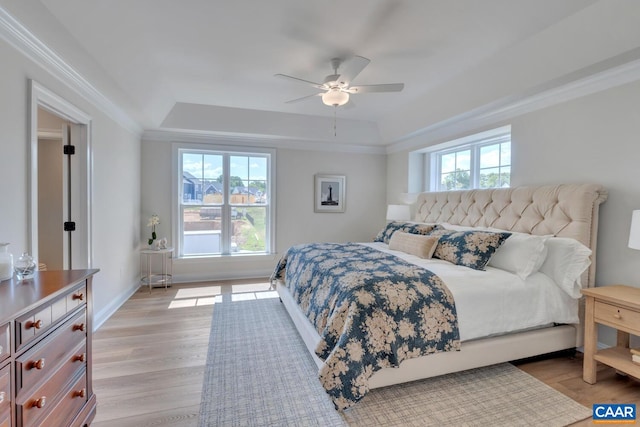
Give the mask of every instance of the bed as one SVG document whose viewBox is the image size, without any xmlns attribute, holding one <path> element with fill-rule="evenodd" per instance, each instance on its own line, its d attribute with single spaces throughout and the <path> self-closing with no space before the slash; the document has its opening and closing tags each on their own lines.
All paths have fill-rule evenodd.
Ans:
<svg viewBox="0 0 640 427">
<path fill-rule="evenodd" d="M 339 245 L 350 247 L 355 253 L 374 259 L 370 264 L 390 264 L 389 256 L 404 269 L 416 275 L 412 266 L 431 273 L 423 280 L 445 284 L 444 298 L 453 297 L 454 307 L 441 309 L 442 303 L 437 303 L 439 319 L 452 310 L 457 312 L 453 333 L 449 324 L 442 326 L 438 336 L 448 339 L 440 348 L 420 352 L 404 350 L 402 357 L 367 368 L 358 377 L 357 384 L 341 384 L 344 389 L 358 390 L 357 397 L 332 394 L 326 385 L 328 364 L 332 364 L 332 369 L 345 363 L 331 360 L 340 344 L 325 337 L 326 323 L 319 322 L 307 303 L 300 307 L 298 287 L 308 294 L 314 292 L 306 282 L 319 275 L 332 274 L 340 281 L 335 262 L 327 272 L 319 273 L 320 263 L 304 274 L 288 281 L 286 254 L 281 260 L 272 277 L 280 298 L 319 368 L 319 374 L 337 409 L 345 409 L 357 402 L 368 390 L 464 370 L 579 347 L 583 340 L 579 287 L 594 287 L 599 205 L 607 199 L 605 188 L 595 184 L 562 184 L 544 186 L 421 193 L 414 205 L 414 221 L 401 230 L 391 223 L 377 237 L 378 242 Z M 458 266 L 448 261 L 444 243 L 456 236 L 486 235 L 502 239 L 479 268 L 468 268 L 468 257 Z M 417 239 L 419 234 L 440 236 L 435 249 L 442 259 L 424 258 L 411 251 L 398 250 L 397 237 Z M 305 245 L 288 250 L 291 265 L 295 248 L 310 253 L 309 258 L 336 258 L 316 256 L 333 248 Z M 528 249 L 515 255 L 516 251 L 532 247 L 533 243 L 544 248 L 528 259 L 539 258 L 537 263 L 528 262 L 524 276 L 521 268 Z M 431 227 L 424 233 L 406 227 Z M 331 381 L 357 381 L 331 377 Z M 353 342 L 354 338 L 347 338 L 341 343 Z M 328 341 L 336 348 L 325 348 Z M 351 368 L 342 366 L 343 373 Z"/>
</svg>

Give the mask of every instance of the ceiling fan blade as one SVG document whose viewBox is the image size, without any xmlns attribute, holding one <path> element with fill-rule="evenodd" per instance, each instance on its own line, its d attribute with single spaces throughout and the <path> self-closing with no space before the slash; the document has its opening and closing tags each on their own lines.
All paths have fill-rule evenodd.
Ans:
<svg viewBox="0 0 640 427">
<path fill-rule="evenodd" d="M 294 77 L 282 74 L 276 74 L 273 76 L 280 78 L 282 78 L 288 80 L 292 80 L 300 83 L 304 83 L 310 85 L 319 89 L 323 89 L 326 87 L 322 84 Z"/>
<path fill-rule="evenodd" d="M 392 84 L 384 84 L 366 85 L 354 86 L 347 89 L 346 91 L 352 94 L 364 93 L 379 92 L 398 92 L 402 91 L 404 87 L 404 83 L 394 83 Z"/>
<path fill-rule="evenodd" d="M 353 56 L 340 65 L 343 67 L 337 70 L 340 75 L 339 81 L 349 85 L 366 66 L 370 63 L 369 59 L 359 56 Z"/>
<path fill-rule="evenodd" d="M 319 93 L 315 94 L 309 95 L 299 98 L 298 98 L 284 102 L 287 103 L 287 104 L 300 102 L 317 96 L 321 96 L 324 94 L 322 93 Z"/>
</svg>

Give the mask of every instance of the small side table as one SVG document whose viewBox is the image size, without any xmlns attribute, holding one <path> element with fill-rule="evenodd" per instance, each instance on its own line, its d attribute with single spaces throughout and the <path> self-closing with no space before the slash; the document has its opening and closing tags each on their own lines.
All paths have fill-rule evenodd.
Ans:
<svg viewBox="0 0 640 427">
<path fill-rule="evenodd" d="M 596 384 L 597 362 L 601 362 L 621 372 L 640 379 L 640 364 L 633 363 L 629 347 L 630 335 L 640 335 L 640 289 L 623 285 L 612 285 L 602 287 L 585 289 L 581 291 L 585 296 L 585 328 L 584 351 L 583 380 L 590 384 Z M 617 346 L 603 350 L 597 351 L 598 333 L 597 327 L 598 323 L 617 329 Z"/>
<path fill-rule="evenodd" d="M 141 278 L 141 284 L 149 286 L 149 292 L 151 292 L 152 287 L 159 287 L 164 285 L 165 289 L 172 284 L 172 264 L 174 248 L 172 246 L 164 249 L 145 249 L 141 250 L 140 267 L 141 274 L 143 274 Z M 152 266 L 154 257 L 160 257 L 161 272 L 153 272 Z"/>
</svg>

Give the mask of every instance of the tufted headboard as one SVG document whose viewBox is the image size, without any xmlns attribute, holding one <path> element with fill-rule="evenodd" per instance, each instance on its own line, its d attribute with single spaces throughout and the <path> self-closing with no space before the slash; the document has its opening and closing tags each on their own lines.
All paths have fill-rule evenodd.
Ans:
<svg viewBox="0 0 640 427">
<path fill-rule="evenodd" d="M 445 222 L 458 225 L 484 227 L 489 227 L 537 235 L 549 235 L 574 238 L 592 250 L 592 262 L 582 281 L 584 286 L 591 287 L 595 285 L 595 264 L 599 205 L 607 199 L 607 192 L 602 186 L 594 184 L 562 184 L 555 185 L 491 189 L 486 189 L 422 193 L 417 197 L 415 221 L 437 223 Z"/>
</svg>

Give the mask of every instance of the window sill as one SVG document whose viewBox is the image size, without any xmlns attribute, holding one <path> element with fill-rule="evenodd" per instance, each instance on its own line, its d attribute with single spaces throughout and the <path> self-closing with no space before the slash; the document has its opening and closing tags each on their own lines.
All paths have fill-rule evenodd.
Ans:
<svg viewBox="0 0 640 427">
<path fill-rule="evenodd" d="M 200 256 L 178 257 L 174 258 L 173 262 L 178 265 L 185 264 L 220 263 L 228 263 L 254 261 L 273 261 L 279 259 L 279 255 L 274 253 L 266 253 L 264 254 L 243 254 L 221 255 L 204 255 Z"/>
</svg>

